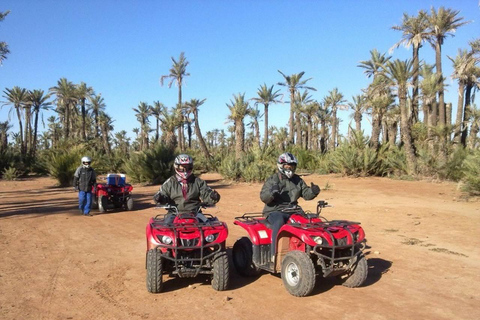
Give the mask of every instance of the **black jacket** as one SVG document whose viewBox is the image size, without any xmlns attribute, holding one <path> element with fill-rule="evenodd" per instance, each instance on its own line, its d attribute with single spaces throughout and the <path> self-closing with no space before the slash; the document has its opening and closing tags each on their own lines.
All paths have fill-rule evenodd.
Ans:
<svg viewBox="0 0 480 320">
<path fill-rule="evenodd" d="M 73 183 L 74 187 L 78 187 L 79 191 L 91 192 L 93 187 L 96 182 L 96 174 L 93 168 L 92 167 L 86 168 L 82 166 L 81 166 L 76 169 L 76 170 Z"/>
</svg>

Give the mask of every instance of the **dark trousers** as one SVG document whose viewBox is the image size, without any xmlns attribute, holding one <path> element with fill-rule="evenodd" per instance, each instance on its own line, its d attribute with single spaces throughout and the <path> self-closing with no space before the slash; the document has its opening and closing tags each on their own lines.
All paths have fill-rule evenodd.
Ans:
<svg viewBox="0 0 480 320">
<path fill-rule="evenodd" d="M 267 217 L 267 221 L 272 225 L 272 236 L 271 253 L 272 257 L 276 252 L 276 248 L 277 236 L 280 229 L 288 220 L 290 216 L 290 213 L 286 213 L 278 211 L 276 211 L 269 213 Z"/>
</svg>

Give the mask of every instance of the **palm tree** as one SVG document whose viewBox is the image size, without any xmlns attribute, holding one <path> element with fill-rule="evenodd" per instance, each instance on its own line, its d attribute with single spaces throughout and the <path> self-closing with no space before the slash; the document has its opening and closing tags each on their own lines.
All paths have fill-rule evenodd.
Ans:
<svg viewBox="0 0 480 320">
<path fill-rule="evenodd" d="M 161 113 L 161 117 L 160 119 L 161 123 L 162 135 L 162 141 L 165 141 L 166 146 L 173 151 L 177 145 L 177 138 L 175 135 L 175 130 L 178 125 L 178 121 L 176 116 L 174 112 L 169 113 L 167 109 L 163 109 Z"/>
<path fill-rule="evenodd" d="M 8 44 L 7 43 L 2 41 L 1 43 L 0 41 L 0 67 L 2 64 L 3 60 L 5 60 L 7 56 L 10 52 L 8 48 Z M 0 12 L 0 22 L 4 20 L 4 18 L 11 12 L 8 10 L 4 12 Z"/>
<path fill-rule="evenodd" d="M 26 144 L 24 140 L 23 133 L 22 110 L 28 102 L 28 93 L 26 89 L 18 87 L 19 86 L 15 86 L 11 89 L 5 88 L 3 97 L 8 100 L 2 104 L 2 106 L 9 105 L 13 106 L 11 110 L 15 109 L 17 116 L 19 124 L 19 132 L 20 148 L 22 155 L 26 155 Z"/>
<path fill-rule="evenodd" d="M 264 117 L 265 121 L 264 128 L 264 145 L 263 143 L 264 150 L 268 145 L 268 125 L 269 105 L 272 103 L 279 103 L 281 102 L 280 98 L 284 95 L 278 92 L 281 90 L 272 91 L 274 90 L 274 85 L 268 88 L 266 84 L 262 84 L 257 91 L 258 96 L 251 99 L 255 101 L 255 105 L 260 104 L 260 103 L 264 105 Z"/>
<path fill-rule="evenodd" d="M 480 109 L 476 108 L 476 105 L 472 105 L 470 114 L 471 116 L 470 122 L 471 126 L 470 133 L 469 146 L 472 150 L 478 147 L 476 141 L 478 140 L 477 135 L 480 129 Z"/>
<path fill-rule="evenodd" d="M 68 140 L 70 133 L 70 113 L 76 105 L 77 99 L 75 87 L 73 83 L 69 81 L 65 78 L 61 78 L 61 79 L 57 81 L 57 86 L 52 87 L 48 90 L 56 96 L 57 109 L 56 112 L 63 116 L 64 130 L 64 137 Z"/>
<path fill-rule="evenodd" d="M 173 65 L 171 69 L 169 70 L 169 74 L 161 76 L 160 83 L 163 87 L 164 79 L 170 79 L 170 83 L 169 81 L 168 86 L 170 89 L 174 82 L 178 87 L 178 106 L 182 106 L 182 88 L 184 77 L 190 76 L 190 74 L 186 72 L 186 68 L 189 63 L 186 59 L 182 51 L 179 58 L 177 62 L 172 56 L 171 58 Z M 182 124 L 179 131 L 180 149 L 184 151 L 183 140 L 183 124 Z"/>
<path fill-rule="evenodd" d="M 452 59 L 451 57 L 447 56 L 453 63 L 454 71 L 452 75 L 452 79 L 457 79 L 458 83 L 458 99 L 454 135 L 453 141 L 456 145 L 460 145 L 461 142 L 464 147 L 466 146 L 466 141 L 461 141 L 462 133 L 466 130 L 468 119 L 468 111 L 466 107 L 464 113 L 465 88 L 470 81 L 475 82 L 477 77 L 475 73 L 475 65 L 477 62 L 473 54 L 473 51 L 469 52 L 459 49 L 456 58 Z"/>
<path fill-rule="evenodd" d="M 353 114 L 353 118 L 355 122 L 356 127 L 355 127 L 357 132 L 361 132 L 361 123 L 366 107 L 366 97 L 363 95 L 355 95 L 357 96 L 352 96 L 352 100 L 353 102 L 348 103 L 349 108 L 354 112 Z"/>
<path fill-rule="evenodd" d="M 252 120 L 247 126 L 252 129 L 252 130 L 254 134 L 254 139 L 257 143 L 259 149 L 261 146 L 260 139 L 259 120 L 262 116 L 259 111 L 257 107 L 253 108 L 250 111 L 249 115 Z"/>
<path fill-rule="evenodd" d="M 316 91 L 316 89 L 312 87 L 306 86 L 307 82 L 313 78 L 304 79 L 306 80 L 301 80 L 305 72 L 301 72 L 297 74 L 293 74 L 290 76 L 286 75 L 279 70 L 278 71 L 284 78 L 286 82 L 279 82 L 278 85 L 285 86 L 287 87 L 290 95 L 290 107 L 289 130 L 289 142 L 293 144 L 295 143 L 294 138 L 294 133 L 297 130 L 294 130 L 294 119 L 295 93 L 300 89 L 306 89 Z M 301 137 L 297 137 L 297 144 L 300 138 L 301 142 Z"/>
<path fill-rule="evenodd" d="M 2 153 L 7 149 L 8 145 L 8 131 L 12 128 L 12 124 L 11 126 L 8 121 L 4 121 L 6 122 L 0 122 L 0 153 Z"/>
<path fill-rule="evenodd" d="M 200 130 L 198 115 L 199 107 L 205 103 L 206 99 L 201 100 L 195 99 L 191 99 L 190 101 L 186 103 L 186 105 L 190 113 L 192 113 L 194 118 L 194 123 L 195 135 L 196 135 L 202 151 L 207 159 L 208 159 L 212 158 L 209 152 Z"/>
<path fill-rule="evenodd" d="M 398 26 L 394 26 L 391 28 L 398 31 L 402 31 L 402 39 L 394 45 L 394 48 L 398 48 L 401 44 L 407 48 L 413 46 L 413 69 L 415 70 L 412 81 L 413 88 L 412 97 L 412 122 L 414 123 L 418 121 L 419 92 L 418 88 L 419 86 L 418 82 L 419 72 L 418 74 L 419 66 L 419 50 L 422 46 L 423 42 L 427 41 L 429 36 L 428 29 L 428 24 L 427 13 L 421 9 L 416 17 L 410 16 L 406 13 L 403 14 L 402 24 Z"/>
<path fill-rule="evenodd" d="M 111 156 L 111 148 L 109 140 L 110 133 L 113 129 L 113 124 L 112 126 L 113 121 L 109 115 L 102 111 L 102 112 L 99 113 L 99 124 L 102 134 L 103 147 L 105 152 L 107 156 Z"/>
<path fill-rule="evenodd" d="M 233 95 L 234 99 L 230 100 L 230 104 L 226 104 L 230 111 L 229 119 L 234 122 L 235 132 L 235 157 L 238 161 L 241 158 L 244 152 L 245 131 L 244 124 L 244 118 L 251 113 L 250 112 L 249 103 L 245 99 L 245 94 L 241 94 Z"/>
<path fill-rule="evenodd" d="M 48 126 L 50 134 L 50 136 L 52 140 L 52 148 L 56 147 L 58 142 L 60 139 L 61 126 L 59 123 L 58 119 L 54 116 L 50 116 L 47 120 L 48 122 Z"/>
<path fill-rule="evenodd" d="M 99 116 L 100 112 L 104 111 L 106 107 L 106 105 L 104 101 L 104 98 L 100 94 L 96 95 L 93 95 L 89 97 L 90 103 L 90 108 L 88 109 L 91 109 L 94 116 L 95 128 L 95 138 L 99 138 Z"/>
<path fill-rule="evenodd" d="M 287 146 L 289 142 L 288 137 L 288 133 L 286 128 L 282 127 L 281 128 L 273 127 L 273 144 L 277 146 L 280 150 L 285 151 Z"/>
<path fill-rule="evenodd" d="M 158 142 L 159 138 L 160 121 L 160 117 L 164 109 L 165 110 L 166 109 L 165 105 L 159 101 L 154 101 L 154 104 L 152 108 L 151 109 L 151 114 L 155 117 L 156 121 L 156 126 L 155 143 Z"/>
<path fill-rule="evenodd" d="M 148 149 L 148 136 L 149 126 L 148 128 L 149 120 L 148 118 L 151 114 L 151 106 L 149 105 L 145 102 L 140 102 L 137 108 L 132 108 L 136 113 L 136 117 L 137 119 L 140 123 L 141 137 L 141 141 L 140 150 L 144 151 L 142 150 Z"/>
<path fill-rule="evenodd" d="M 299 91 L 296 91 L 294 104 L 295 118 L 296 138 L 297 144 L 303 147 L 307 147 L 306 145 L 307 143 L 302 140 L 302 112 L 305 106 L 313 101 L 312 97 L 309 94 L 308 90 L 305 90 L 301 95 Z"/>
<path fill-rule="evenodd" d="M 313 120 L 317 113 L 321 107 L 320 103 L 316 101 L 311 101 L 306 104 L 305 104 L 301 110 L 302 114 L 305 116 L 307 124 L 307 136 L 306 143 L 307 141 L 305 148 L 310 150 L 314 149 L 315 144 L 316 146 L 315 140 L 315 136 L 313 133 Z"/>
<path fill-rule="evenodd" d="M 320 124 L 320 149 L 323 154 L 327 151 L 327 141 L 328 140 L 327 133 L 328 129 L 327 127 L 327 123 L 330 122 L 331 116 L 331 110 L 326 106 L 322 103 L 320 103 L 320 105 L 319 109 L 316 114 L 316 116 Z"/>
<path fill-rule="evenodd" d="M 399 103 L 401 118 L 401 137 L 405 148 L 407 159 L 407 168 L 408 174 L 412 175 L 416 173 L 416 160 L 415 149 L 412 138 L 409 117 L 407 107 L 408 86 L 410 85 L 410 80 L 413 75 L 412 66 L 412 60 L 403 61 L 396 59 L 398 60 L 387 62 L 385 69 L 385 75 L 390 81 L 392 87 L 396 88 Z"/>
<path fill-rule="evenodd" d="M 86 100 L 92 96 L 93 94 L 94 96 L 94 91 L 92 87 L 88 87 L 86 83 L 82 82 L 80 84 L 76 86 L 76 94 L 77 98 L 80 103 L 81 111 L 81 132 L 82 138 L 85 142 L 87 140 L 86 131 Z"/>
<path fill-rule="evenodd" d="M 121 130 L 120 132 L 115 133 L 115 139 L 117 146 L 122 152 L 125 157 L 128 153 L 129 145 L 129 138 L 127 138 L 127 133 L 125 130 Z"/>
<path fill-rule="evenodd" d="M 424 122 L 427 124 L 427 138 L 430 151 L 432 154 L 434 151 L 434 138 L 433 129 L 437 123 L 437 114 L 435 106 L 437 105 L 436 95 L 440 87 L 441 83 L 443 83 L 443 78 L 437 74 L 433 72 L 433 66 L 425 64 L 423 64 L 420 73 L 423 79 L 420 83 L 421 94 L 420 97 L 423 101 Z"/>
<path fill-rule="evenodd" d="M 451 9 L 446 9 L 441 6 L 437 12 L 434 7 L 431 7 L 430 14 L 428 17 L 429 31 L 429 36 L 428 41 L 435 50 L 436 72 L 439 76 L 443 77 L 442 71 L 441 52 L 442 46 L 446 37 L 453 34 L 459 27 L 469 23 L 469 21 L 462 21 L 464 17 L 458 17 L 459 11 Z M 444 93 L 443 82 L 438 93 L 439 123 L 442 127 L 446 125 L 446 112 L 444 98 Z"/>
<path fill-rule="evenodd" d="M 33 157 L 35 156 L 37 144 L 38 121 L 40 110 L 48 110 L 52 103 L 46 100 L 50 99 L 50 94 L 45 95 L 43 90 L 34 90 L 29 92 L 29 102 L 33 108 L 33 111 L 35 115 L 34 124 L 33 141 L 32 146 L 30 152 Z"/>
<path fill-rule="evenodd" d="M 337 141 L 337 128 L 338 120 L 336 115 L 338 109 L 346 109 L 347 107 L 345 104 L 346 100 L 344 98 L 343 94 L 338 91 L 338 88 L 334 88 L 333 90 L 329 91 L 329 95 L 324 98 L 324 105 L 331 108 L 332 126 L 332 147 L 334 151 L 336 149 Z"/>
</svg>

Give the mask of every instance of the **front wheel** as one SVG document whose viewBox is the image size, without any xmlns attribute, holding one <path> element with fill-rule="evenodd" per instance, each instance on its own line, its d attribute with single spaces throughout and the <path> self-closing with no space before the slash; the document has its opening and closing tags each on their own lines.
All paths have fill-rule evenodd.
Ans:
<svg viewBox="0 0 480 320">
<path fill-rule="evenodd" d="M 151 293 L 157 293 L 161 292 L 163 283 L 162 279 L 163 271 L 163 263 L 160 251 L 156 249 L 152 249 L 147 252 L 146 267 L 147 271 L 146 274 L 146 280 L 147 290 Z"/>
<path fill-rule="evenodd" d="M 342 285 L 346 287 L 353 288 L 361 286 L 365 281 L 367 277 L 368 273 L 368 264 L 366 259 L 363 253 L 357 255 L 357 260 L 352 267 L 352 268 L 346 277 L 341 279 L 343 281 Z"/>
<path fill-rule="evenodd" d="M 213 269 L 212 284 L 212 288 L 217 291 L 223 291 L 228 288 L 229 280 L 229 266 L 227 252 L 223 251 L 216 254 L 213 259 Z"/>
<path fill-rule="evenodd" d="M 311 293 L 315 285 L 315 269 L 312 261 L 306 253 L 299 251 L 289 251 L 282 262 L 281 276 L 284 284 L 288 292 L 294 296 L 303 297 Z"/>
<path fill-rule="evenodd" d="M 98 208 L 99 212 L 103 213 L 106 212 L 107 202 L 107 198 L 105 196 L 101 195 L 100 195 L 98 199 Z"/>
<path fill-rule="evenodd" d="M 133 200 L 132 198 L 129 198 L 126 203 L 126 209 L 129 211 L 133 210 L 134 205 Z"/>
<path fill-rule="evenodd" d="M 252 241 L 247 237 L 243 237 L 238 240 L 235 243 L 232 250 L 233 263 L 237 272 L 243 276 L 254 276 L 260 274 L 260 269 L 255 266 L 252 260 L 253 256 Z"/>
</svg>

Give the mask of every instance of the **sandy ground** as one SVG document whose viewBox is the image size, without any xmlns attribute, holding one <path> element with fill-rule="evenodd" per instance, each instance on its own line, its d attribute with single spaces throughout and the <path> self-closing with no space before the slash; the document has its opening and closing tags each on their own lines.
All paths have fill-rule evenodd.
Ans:
<svg viewBox="0 0 480 320">
<path fill-rule="evenodd" d="M 206 276 L 190 279 L 166 278 L 162 294 L 147 293 L 145 281 L 145 228 L 149 218 L 158 213 L 150 199 L 159 187 L 134 185 L 135 211 L 118 211 L 87 217 L 80 216 L 77 207 L 77 195 L 69 188 L 57 188 L 51 178 L 33 178 L 20 181 L 0 181 L 0 319 L 316 319 L 480 319 L 480 202 L 462 200 L 454 183 L 443 183 L 400 181 L 381 178 L 351 178 L 311 175 L 303 177 L 307 183 L 314 182 L 323 187 L 330 186 L 318 196 L 335 206 L 322 212 L 328 218 L 360 221 L 366 232 L 369 248 L 367 252 L 369 273 L 365 286 L 353 289 L 347 288 L 329 279 L 318 282 L 312 294 L 303 298 L 293 297 L 286 291 L 279 276 L 266 273 L 254 278 L 241 278 L 232 267 L 231 287 L 228 291 L 217 292 L 212 289 Z M 247 212 L 259 212 L 263 206 L 259 199 L 260 184 L 228 183 L 213 173 L 201 176 L 218 190 L 222 197 L 219 205 L 207 211 L 229 224 L 229 252 L 235 241 L 246 234 L 242 228 L 233 225 L 234 217 Z M 302 202 L 304 209 L 315 210 L 316 201 Z"/>
</svg>

